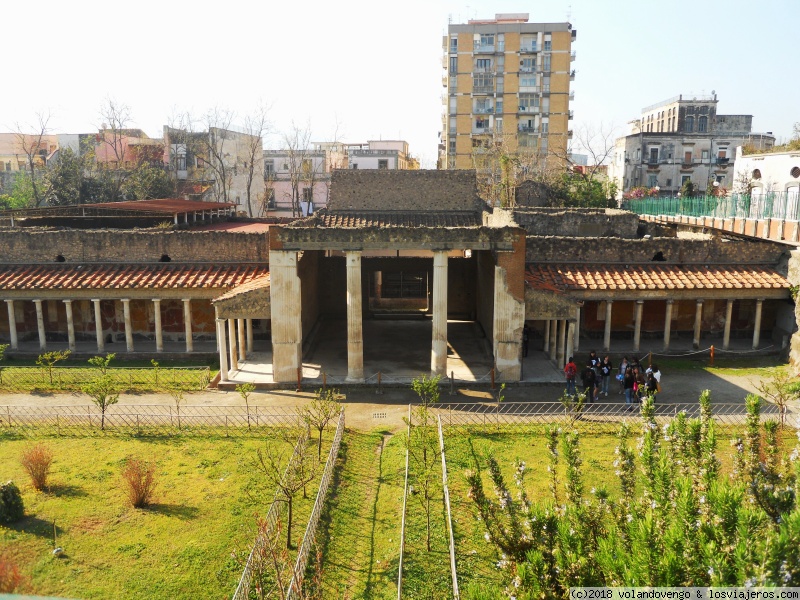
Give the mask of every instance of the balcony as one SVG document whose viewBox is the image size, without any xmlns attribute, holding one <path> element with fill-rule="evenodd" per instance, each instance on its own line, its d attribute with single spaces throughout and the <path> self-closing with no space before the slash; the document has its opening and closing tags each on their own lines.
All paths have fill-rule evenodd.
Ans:
<svg viewBox="0 0 800 600">
<path fill-rule="evenodd" d="M 474 124 L 470 133 L 478 135 L 483 134 L 490 134 L 491 132 L 491 128 L 488 124 L 484 127 L 475 125 Z"/>
<path fill-rule="evenodd" d="M 535 53 L 539 50 L 537 50 L 537 45 L 534 43 L 530 44 L 521 45 L 520 49 L 520 53 Z"/>
<path fill-rule="evenodd" d="M 473 86 L 473 93 L 478 94 L 490 94 L 494 92 L 494 85 L 487 86 Z"/>
<path fill-rule="evenodd" d="M 718 165 L 727 166 L 729 163 L 729 158 L 725 157 L 718 157 L 716 161 Z"/>
<path fill-rule="evenodd" d="M 476 53 L 491 53 L 491 54 L 495 53 L 495 44 L 488 45 L 490 44 L 480 45 L 474 45 L 473 52 Z"/>
<path fill-rule="evenodd" d="M 576 52 L 574 51 L 572 51 L 570 55 L 570 62 L 574 61 L 576 58 Z"/>
<path fill-rule="evenodd" d="M 574 114 L 572 110 L 569 110 L 568 113 L 568 120 L 573 120 L 574 118 Z"/>
<path fill-rule="evenodd" d="M 540 107 L 536 106 L 518 106 L 518 113 L 523 114 L 538 114 L 540 111 Z"/>
<path fill-rule="evenodd" d="M 569 101 L 574 101 L 575 97 L 575 95 L 574 91 L 572 92 L 570 92 L 568 97 L 569 99 Z"/>
<path fill-rule="evenodd" d="M 531 125 L 524 125 L 520 124 L 519 126 L 518 124 L 518 131 L 521 133 L 538 133 L 538 129 L 535 126 Z"/>
<path fill-rule="evenodd" d="M 524 74 L 531 74 L 536 72 L 536 71 L 535 67 L 530 66 L 520 66 L 519 71 L 519 73 Z"/>
<path fill-rule="evenodd" d="M 481 67 L 475 66 L 473 69 L 473 73 L 480 74 L 494 73 L 494 69 L 492 66 L 486 67 Z"/>
<path fill-rule="evenodd" d="M 569 78 L 570 78 L 570 81 L 574 81 L 575 80 L 575 76 L 576 72 L 575 70 L 571 70 Z"/>
<path fill-rule="evenodd" d="M 494 114 L 494 107 L 492 106 L 475 106 L 473 112 L 475 114 Z"/>
</svg>

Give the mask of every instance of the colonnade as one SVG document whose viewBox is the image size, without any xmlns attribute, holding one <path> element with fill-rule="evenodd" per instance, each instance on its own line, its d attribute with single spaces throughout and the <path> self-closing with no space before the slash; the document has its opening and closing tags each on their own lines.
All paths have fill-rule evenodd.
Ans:
<svg viewBox="0 0 800 600">
<path fill-rule="evenodd" d="M 573 357 L 579 349 L 577 342 L 579 331 L 578 325 L 579 321 L 570 319 L 552 319 L 545 321 L 543 351 L 548 354 L 550 359 L 554 361 L 559 365 L 564 365 L 569 357 Z M 577 313 L 576 319 L 580 317 Z"/>
<path fill-rule="evenodd" d="M 104 299 L 92 298 L 97 348 L 98 353 L 105 353 L 105 338 L 102 323 L 102 316 L 101 303 Z M 182 298 L 185 329 L 185 350 L 188 354 L 194 351 L 192 323 L 192 311 L 191 298 Z M 132 298 L 123 298 L 118 300 L 122 303 L 126 346 L 127 352 L 134 352 L 134 342 L 130 305 Z M 9 327 L 10 343 L 12 350 L 19 350 L 19 340 L 15 307 L 15 303 L 23 300 L 6 299 Z M 43 306 L 44 299 L 31 299 L 35 306 L 39 347 L 42 352 L 47 350 L 46 330 Z M 73 353 L 76 349 L 76 337 L 73 310 L 73 299 L 63 299 L 67 324 L 68 347 Z M 153 298 L 154 311 L 156 352 L 164 352 L 161 304 L 163 298 Z"/>
<path fill-rule="evenodd" d="M 239 369 L 240 363 L 247 359 L 247 354 L 253 352 L 253 319 L 237 318 L 230 318 L 226 319 L 217 317 L 215 321 L 219 356 L 220 360 L 220 381 L 228 381 L 230 377 L 230 371 Z"/>
</svg>

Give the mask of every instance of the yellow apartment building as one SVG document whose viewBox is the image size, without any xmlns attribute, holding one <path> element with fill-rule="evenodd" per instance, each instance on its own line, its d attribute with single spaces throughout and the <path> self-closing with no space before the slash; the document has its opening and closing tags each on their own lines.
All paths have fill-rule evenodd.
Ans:
<svg viewBox="0 0 800 600">
<path fill-rule="evenodd" d="M 519 163 L 542 168 L 559 164 L 558 156 L 565 156 L 570 134 L 569 123 L 572 117 L 570 84 L 574 79 L 572 44 L 577 36 L 570 23 L 530 23 L 528 13 L 498 14 L 491 20 L 471 20 L 464 24 L 450 24 L 443 41 L 444 59 L 443 127 L 439 154 L 440 168 L 455 169 L 476 169 L 480 175 L 498 174 L 497 156 L 503 152 L 526 158 Z"/>
</svg>

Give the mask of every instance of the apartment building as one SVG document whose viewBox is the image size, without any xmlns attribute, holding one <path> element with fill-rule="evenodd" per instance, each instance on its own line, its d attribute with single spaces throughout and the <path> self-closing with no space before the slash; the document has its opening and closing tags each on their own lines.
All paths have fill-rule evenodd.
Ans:
<svg viewBox="0 0 800 600">
<path fill-rule="evenodd" d="M 730 189 L 734 182 L 735 148 L 746 145 L 767 149 L 773 146 L 775 139 L 772 134 L 752 133 L 752 115 L 730 115 L 718 114 L 716 93 L 709 96 L 680 95 L 644 108 L 639 118 L 629 122 L 627 134 L 615 140 L 614 159 L 609 167 L 609 176 L 616 184 L 620 194 L 637 187 L 658 188 L 660 193 L 670 195 L 676 194 L 686 182 L 690 181 L 701 192 L 710 191 L 711 186 Z"/>
<path fill-rule="evenodd" d="M 491 175 L 497 171 L 497 149 L 527 157 L 531 163 L 541 167 L 561 165 L 566 156 L 569 137 L 570 103 L 573 97 L 570 86 L 574 78 L 572 44 L 577 36 L 570 23 L 530 23 L 528 13 L 514 14 L 498 14 L 491 20 L 471 20 L 464 24 L 450 24 L 443 41 L 444 59 L 443 127 L 439 152 L 439 167 L 450 169 L 476 169 L 479 175 Z"/>
</svg>

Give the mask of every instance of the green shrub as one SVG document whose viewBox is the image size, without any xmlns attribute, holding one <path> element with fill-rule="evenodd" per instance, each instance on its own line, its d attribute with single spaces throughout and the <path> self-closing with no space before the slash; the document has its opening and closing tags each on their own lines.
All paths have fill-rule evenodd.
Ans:
<svg viewBox="0 0 800 600">
<path fill-rule="evenodd" d="M 11 480 L 5 484 L 0 485 L 0 523 L 10 523 L 20 520 L 24 515 L 24 507 L 21 494 L 19 489 Z"/>
</svg>

